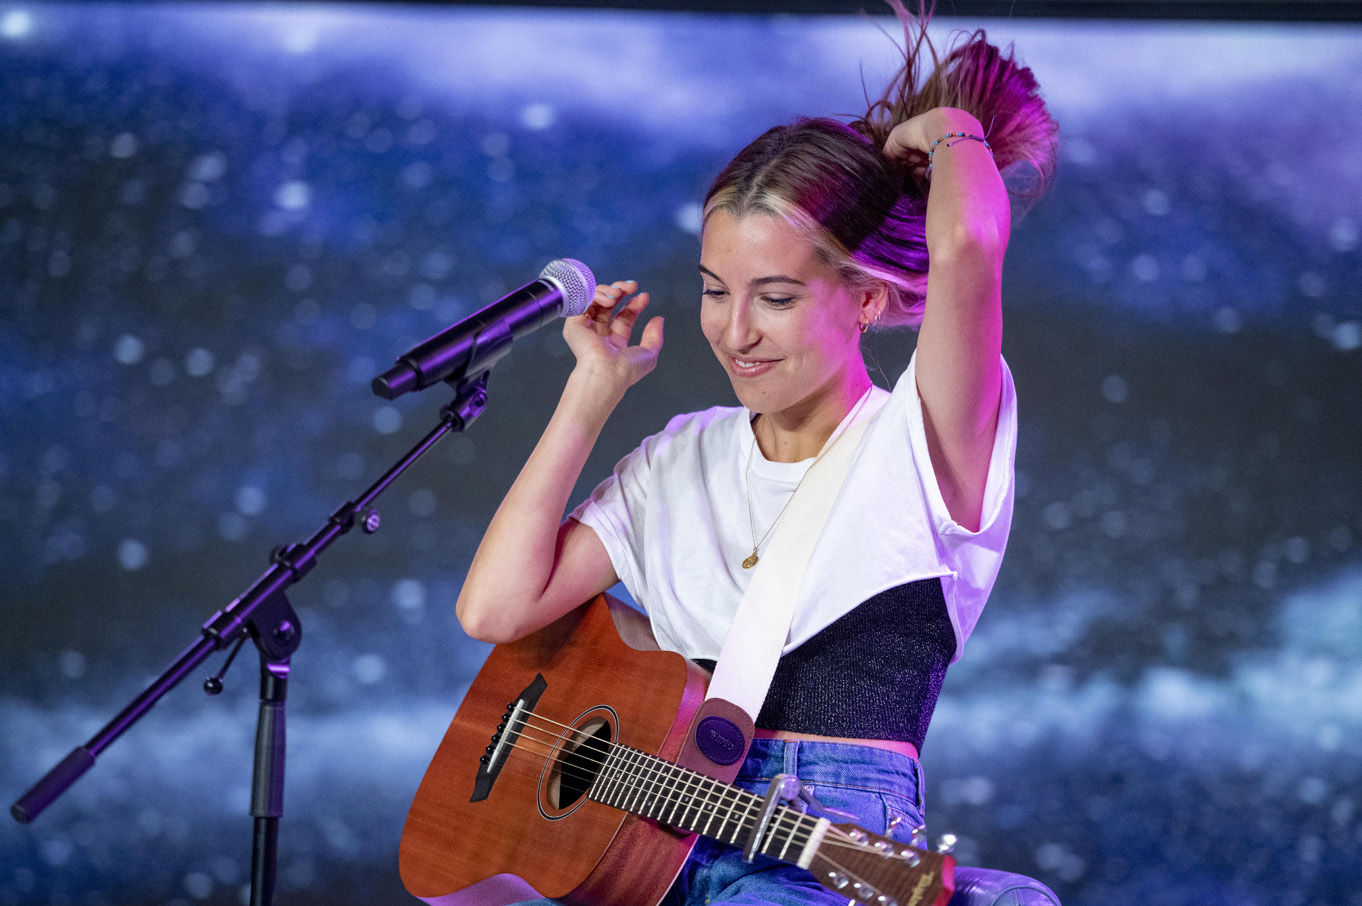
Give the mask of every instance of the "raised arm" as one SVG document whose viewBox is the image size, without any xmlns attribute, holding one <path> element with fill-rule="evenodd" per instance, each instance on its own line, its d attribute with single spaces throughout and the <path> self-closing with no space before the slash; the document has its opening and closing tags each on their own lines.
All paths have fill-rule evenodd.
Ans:
<svg viewBox="0 0 1362 906">
<path fill-rule="evenodd" d="M 583 315 L 566 320 L 563 334 L 577 360 L 548 426 L 493 518 L 477 550 L 457 602 L 458 619 L 471 637 L 498 643 L 516 639 L 546 625 L 618 581 L 605 549 L 593 530 L 573 520 L 562 519 L 573 488 L 606 421 L 629 387 L 653 369 L 663 342 L 663 321 L 656 317 L 647 324 L 638 345 L 629 345 L 634 323 L 649 301 L 646 292 L 634 296 L 616 313 L 617 304 L 638 288 L 631 280 L 598 287 L 594 300 Z"/>
<path fill-rule="evenodd" d="M 1010 231 L 1010 207 L 1006 190 L 987 146 L 969 136 L 984 136 L 979 120 L 963 110 L 940 107 L 903 122 L 892 131 L 883 151 L 890 157 L 917 158 L 933 149 L 925 227 L 929 264 L 925 309 L 916 352 L 917 387 L 923 405 L 928 445 L 935 475 L 951 517 L 971 531 L 979 527 L 1001 396 L 1001 273 Z"/>
</svg>

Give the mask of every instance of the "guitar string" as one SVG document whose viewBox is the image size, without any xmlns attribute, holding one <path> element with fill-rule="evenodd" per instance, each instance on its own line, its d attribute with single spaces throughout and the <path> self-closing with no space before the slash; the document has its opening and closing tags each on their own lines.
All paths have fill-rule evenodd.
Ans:
<svg viewBox="0 0 1362 906">
<path fill-rule="evenodd" d="M 726 808 L 732 813 L 738 804 L 746 800 L 745 814 L 737 823 L 730 842 L 735 841 L 737 832 L 749 828 L 746 818 L 760 802 L 761 798 L 745 791 L 734 789 L 700 773 L 689 770 L 637 750 L 632 750 L 646 760 L 644 768 L 650 776 L 644 781 L 664 785 L 656 790 L 661 796 L 663 809 L 670 804 L 673 817 L 678 807 L 686 804 L 668 796 L 665 786 L 680 778 L 693 792 L 707 784 L 710 788 L 702 791 L 711 808 Z M 540 745 L 549 746 L 548 752 L 535 752 L 539 755 L 550 754 L 556 742 L 563 742 L 565 733 L 555 733 L 551 728 L 531 725 L 528 718 L 532 717 L 544 724 L 550 724 L 584 738 L 579 750 L 586 749 L 604 757 L 594 763 L 603 770 L 610 753 L 599 748 L 602 743 L 612 746 L 584 731 L 536 714 L 530 710 L 521 721 L 522 727 L 551 734 L 550 740 L 527 738 Z M 812 832 L 801 827 L 804 814 L 787 808 L 778 813 L 776 822 L 771 828 L 772 837 L 783 831 L 789 838 L 786 848 L 793 842 L 802 848 L 806 844 Z M 586 780 L 598 776 L 598 772 L 575 769 L 576 779 Z M 687 811 L 704 807 L 692 804 L 682 811 L 683 822 Z M 721 828 L 728 823 L 728 819 L 721 819 Z M 720 793 L 718 800 L 714 802 L 714 792 Z M 678 778 L 675 772 L 681 772 L 682 777 Z M 635 798 L 643 790 L 636 790 Z"/>
<path fill-rule="evenodd" d="M 555 726 L 581 737 L 585 737 L 582 747 L 604 757 L 596 762 L 597 766 L 603 769 L 610 753 L 602 749 L 602 745 L 630 750 L 627 746 L 598 739 L 584 731 L 532 712 L 526 712 L 527 718 L 522 720 L 522 728 L 550 733 L 550 740 L 523 737 L 528 740 L 547 747 L 544 751 L 534 751 L 526 747 L 511 745 L 536 755 L 552 754 L 555 742 L 563 742 L 564 735 L 542 725 L 546 724 Z M 665 768 L 674 768 L 687 775 L 685 779 L 688 785 L 694 788 L 697 782 L 719 787 L 722 795 L 717 805 L 732 808 L 734 803 L 745 798 L 749 800 L 749 806 L 760 801 L 760 797 L 745 791 L 733 789 L 698 772 L 694 772 L 637 750 L 631 750 L 648 761 L 647 770 L 652 774 L 652 783 L 657 783 Z M 783 830 L 790 832 L 792 840 L 801 846 L 805 845 L 811 835 L 811 830 L 796 837 L 795 832 L 801 831 L 800 824 L 805 814 L 786 807 L 776 815 L 777 822 L 772 831 Z M 829 843 L 848 849 L 868 851 L 885 858 L 906 861 L 906 856 L 895 853 L 885 853 L 865 846 L 834 826 L 829 831 L 836 836 Z M 598 772 L 578 770 L 576 779 L 587 780 L 598 776 Z M 673 799 L 662 804 L 672 806 L 672 815 L 680 803 Z M 542 722 L 539 727 L 529 723 L 528 716 Z M 736 829 L 740 830 L 747 827 L 745 821 Z M 665 796 L 666 790 L 658 790 Z M 565 765 L 561 765 L 559 770 L 564 770 Z"/>
<path fill-rule="evenodd" d="M 839 848 L 869 854 L 897 862 L 907 862 L 906 858 L 895 852 L 884 852 L 856 841 L 846 832 L 832 825 L 828 831 L 825 841 L 829 848 Z M 554 734 L 552 730 L 541 726 L 533 726 L 523 721 L 521 738 L 534 744 L 544 746 L 545 750 L 539 751 L 511 742 L 511 748 L 536 755 L 551 755 L 555 748 L 553 741 L 563 741 L 563 734 Z M 800 819 L 808 817 L 787 807 L 782 807 L 775 817 L 777 825 L 769 831 L 769 837 L 773 839 L 776 833 L 789 817 L 790 836 L 802 850 L 812 835 L 809 831 L 800 838 L 794 832 L 800 830 Z M 879 892 L 879 888 L 853 869 L 835 859 L 831 853 L 825 851 L 820 847 L 819 856 L 833 871 L 842 873 L 850 882 L 861 884 L 871 891 Z M 588 735 L 583 747 L 590 746 L 595 752 L 600 753 L 600 746 L 605 745 L 623 749 L 651 761 L 661 761 L 662 764 L 677 767 L 640 751 L 629 747 L 603 741 L 575 729 L 543 717 L 539 719 L 581 735 Z M 533 729 L 537 731 L 551 733 L 550 741 L 524 735 L 523 729 Z M 757 796 L 743 791 L 735 791 L 755 800 Z M 752 829 L 744 820 L 737 829 Z M 597 776 L 588 772 L 584 779 Z M 839 889 L 828 886 L 830 890 L 840 893 Z M 718 783 L 711 778 L 704 778 L 704 774 L 697 776 Z M 736 837 L 727 841 L 731 844 L 735 842 Z M 687 769 L 680 769 L 692 774 Z M 676 805 L 674 799 L 671 804 Z M 764 846 L 760 848 L 764 853 Z"/>
<path fill-rule="evenodd" d="M 884 852 L 856 841 L 850 835 L 836 827 L 830 827 L 825 842 L 829 848 L 839 848 L 873 855 L 886 860 L 891 860 L 895 862 L 907 862 L 906 857 L 896 852 Z M 823 861 L 833 870 L 841 873 L 851 881 L 861 884 L 874 891 L 878 891 L 874 884 L 868 881 L 861 875 L 846 865 L 836 861 L 832 854 L 820 847 L 819 854 Z M 542 752 L 537 752 L 527 746 L 520 746 L 513 743 L 511 747 L 537 755 L 551 754 L 553 750 L 552 744 L 532 737 L 522 737 L 533 743 L 547 746 L 546 750 Z M 787 814 L 790 819 L 787 831 L 791 827 L 796 831 L 802 830 L 799 826 L 801 818 L 808 817 L 784 806 L 781 811 Z M 801 850 L 807 843 L 811 833 L 805 833 L 801 837 L 791 831 L 792 841 L 796 843 Z M 776 821 L 777 826 L 772 828 L 770 835 L 773 839 L 777 831 L 786 823 L 786 816 L 777 812 Z M 652 756 L 626 746 L 616 746 L 651 761 L 660 761 Z M 599 753 L 598 746 L 604 742 L 593 737 L 588 739 L 584 745 L 589 745 Z M 743 821 L 736 830 L 750 829 L 749 825 Z M 731 844 L 736 842 L 736 832 L 728 842 Z M 539 731 L 544 731 L 544 727 L 529 727 Z M 562 740 L 562 735 L 554 735 L 553 739 Z M 771 855 L 763 846 L 761 850 L 767 855 Z M 753 794 L 744 794 L 754 799 Z M 664 766 L 671 764 L 663 761 Z M 706 836 L 715 836 L 710 833 Z M 609 743 L 605 745 L 617 745 Z M 712 778 L 704 778 L 712 781 Z M 671 804 L 675 805 L 674 800 Z"/>
<path fill-rule="evenodd" d="M 684 824 L 686 814 L 692 810 L 723 809 L 735 812 L 746 797 L 748 801 L 745 813 L 749 814 L 760 800 L 745 791 L 728 789 L 727 785 L 626 746 L 617 746 L 617 750 L 634 753 L 634 761 L 628 766 L 629 778 L 650 785 L 650 789 L 636 788 L 635 796 L 652 792 L 656 798 L 655 812 L 669 812 L 675 822 L 677 811 L 681 812 L 680 822 Z M 591 754 L 604 757 L 581 759 L 604 769 L 610 753 L 602 749 L 602 741 L 589 737 L 577 751 L 590 750 Z M 541 755 L 549 755 L 563 738 L 560 734 L 544 739 L 523 734 L 521 738 L 546 748 L 538 751 L 511 743 L 513 747 Z M 600 775 L 600 771 L 576 766 L 569 768 L 570 762 L 560 762 L 560 771 L 586 782 Z M 689 788 L 693 805 L 679 799 L 675 795 L 685 792 L 682 785 Z M 552 733 L 544 728 L 527 725 L 527 729 Z M 740 818 L 738 831 L 746 827 L 746 822 Z M 722 823 L 731 823 L 726 817 Z"/>
<path fill-rule="evenodd" d="M 776 823 L 771 830 L 773 834 L 777 831 L 785 831 L 791 836 L 791 841 L 802 848 L 808 841 L 811 836 L 811 831 L 805 831 L 800 825 L 807 815 L 784 806 L 776 815 Z M 840 848 L 871 853 L 879 857 L 899 861 L 906 861 L 908 857 L 892 852 L 882 852 L 857 841 L 846 832 L 834 826 L 829 828 L 829 844 Z M 549 740 L 539 739 L 522 735 L 523 739 L 546 748 L 539 750 L 513 743 L 510 747 L 542 757 L 553 753 L 555 741 L 561 741 L 562 735 L 555 735 Z M 726 790 L 724 798 L 742 799 L 747 797 L 754 804 L 760 801 L 759 796 L 736 789 L 731 795 Z M 620 746 L 625 750 L 630 751 L 651 761 L 659 761 L 661 765 L 676 767 L 670 763 L 625 746 Z M 590 737 L 584 744 L 599 754 L 602 741 Z M 576 779 L 586 780 L 599 776 L 598 772 L 584 771 L 576 771 Z M 671 814 L 675 815 L 676 806 L 685 804 L 671 798 L 662 804 L 673 806 Z M 723 786 L 720 782 L 701 775 L 696 775 L 700 780 Z M 750 825 L 744 819 L 735 830 L 750 829 Z M 651 766 L 647 768 L 654 774 L 654 783 L 661 772 Z M 528 727 L 535 730 L 544 731 L 544 727 Z M 701 806 L 687 806 L 688 811 Z M 564 766 L 560 765 L 560 771 L 567 773 Z M 694 787 L 694 780 L 687 780 Z M 734 842 L 736 837 L 728 842 Z M 724 805 L 722 801 L 717 805 Z"/>
<path fill-rule="evenodd" d="M 647 760 L 652 783 L 657 784 L 667 766 L 683 773 L 685 783 L 693 790 L 706 783 L 712 787 L 705 795 L 709 800 L 716 791 L 720 793 L 719 802 L 710 802 L 712 806 L 732 809 L 746 797 L 752 805 L 762 800 L 754 794 L 732 788 L 707 776 L 620 744 L 598 739 L 588 732 L 529 711 L 521 721 L 521 738 L 545 748 L 540 752 L 512 742 L 510 747 L 541 756 L 552 755 L 557 743 L 563 743 L 567 734 L 553 731 L 555 726 L 582 739 L 575 754 L 585 748 L 601 758 L 595 760 L 585 759 L 603 770 L 610 753 L 601 746 L 622 748 L 635 752 Z M 775 816 L 776 822 L 771 832 L 784 831 L 802 848 L 811 836 L 813 831 L 804 831 L 800 826 L 805 814 L 784 806 Z M 830 844 L 845 849 L 866 851 L 898 861 L 906 861 L 908 857 L 893 853 L 881 852 L 857 842 L 845 832 L 833 826 L 829 828 Z M 574 768 L 572 774 L 578 780 L 590 780 L 600 775 L 598 771 Z M 525 736 L 524 731 L 530 729 L 550 735 L 548 739 Z M 675 799 L 667 799 L 662 805 L 671 805 L 673 817 L 678 805 L 686 805 Z M 567 773 L 567 763 L 560 763 L 560 771 Z M 747 822 L 741 821 L 737 830 L 748 828 Z M 539 724 L 531 724 L 528 718 L 534 718 Z M 699 807 L 687 805 L 686 810 Z"/>
<path fill-rule="evenodd" d="M 601 750 L 601 744 L 616 746 L 646 760 L 642 768 L 649 775 L 646 779 L 639 773 L 635 764 L 634 778 L 652 783 L 660 801 L 659 813 L 669 806 L 673 824 L 678 807 L 682 807 L 681 824 L 690 810 L 703 811 L 707 805 L 711 809 L 710 824 L 714 821 L 713 810 L 726 808 L 732 814 L 738 804 L 747 800 L 743 816 L 737 820 L 729 841 L 735 842 L 739 831 L 750 829 L 751 823 L 747 819 L 762 800 L 753 794 L 732 788 L 700 773 L 688 770 L 629 747 L 605 742 L 582 731 L 529 712 L 531 716 L 545 723 L 552 724 L 586 738 L 578 750 L 589 749 L 593 754 L 605 756 L 594 761 L 598 768 L 604 769 L 610 752 Z M 778 813 L 770 831 L 772 838 L 782 831 L 788 838 L 786 850 L 792 842 L 801 848 L 807 844 L 812 832 L 800 826 L 807 815 L 785 807 Z M 512 747 L 543 756 L 551 754 L 556 744 L 564 740 L 564 735 L 522 719 L 522 739 L 547 747 L 541 752 L 511 743 Z M 679 779 L 695 793 L 698 789 L 704 796 L 706 803 L 688 804 L 678 800 L 667 791 L 667 786 L 673 786 L 673 792 L 682 792 L 674 786 Z M 560 763 L 560 771 L 584 782 L 600 775 L 598 771 L 578 769 L 567 770 L 567 763 Z M 524 734 L 525 728 L 550 734 L 548 739 L 537 738 Z M 729 818 L 720 818 L 720 829 L 730 822 Z M 637 789 L 634 798 L 645 790 Z"/>
<path fill-rule="evenodd" d="M 564 733 L 554 733 L 552 728 L 543 725 L 551 725 L 585 738 L 582 742 L 582 748 L 587 748 L 603 757 L 595 763 L 597 767 L 604 768 L 610 752 L 599 747 L 603 745 L 618 746 L 622 744 L 601 741 L 597 739 L 587 732 L 532 712 L 526 712 L 528 718 L 522 721 L 522 726 L 529 727 L 528 717 L 532 717 L 541 722 L 541 726 L 534 726 L 536 730 L 552 734 L 552 739 L 560 742 L 564 741 Z M 640 752 L 639 754 L 660 765 L 671 767 L 687 774 L 687 782 L 693 787 L 696 780 L 716 782 L 704 775 Z M 662 772 L 660 768 L 649 766 L 654 783 Z M 747 794 L 740 790 L 733 790 L 732 797 L 738 799 Z M 539 743 L 552 746 L 553 742 L 542 740 L 534 740 Z M 596 776 L 588 771 L 586 776 Z"/>
</svg>

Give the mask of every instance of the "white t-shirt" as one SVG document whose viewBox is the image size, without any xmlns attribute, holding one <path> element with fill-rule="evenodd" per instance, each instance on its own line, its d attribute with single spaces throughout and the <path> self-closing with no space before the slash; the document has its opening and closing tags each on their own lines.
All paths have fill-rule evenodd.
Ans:
<svg viewBox="0 0 1362 906">
<path fill-rule="evenodd" d="M 752 573 L 740 564 L 752 551 L 753 525 L 758 539 L 770 528 L 813 459 L 792 463 L 769 462 L 753 442 L 752 413 L 744 408 L 718 407 L 673 418 L 662 432 L 648 437 L 569 515 L 597 532 L 621 581 L 648 614 L 660 646 L 692 658 L 717 659 L 726 632 Z M 909 581 L 939 577 L 957 641 L 954 661 L 979 618 L 1000 567 L 1012 517 L 1017 416 L 1014 382 L 1004 361 L 1000 411 L 978 532 L 971 532 L 954 521 L 947 510 L 930 461 L 920 399 L 916 391 L 915 356 L 891 393 L 875 387 L 871 393 L 890 397 L 865 430 L 807 568 L 784 651 L 790 651 L 866 599 Z M 749 478 L 753 517 L 748 513 Z"/>
</svg>

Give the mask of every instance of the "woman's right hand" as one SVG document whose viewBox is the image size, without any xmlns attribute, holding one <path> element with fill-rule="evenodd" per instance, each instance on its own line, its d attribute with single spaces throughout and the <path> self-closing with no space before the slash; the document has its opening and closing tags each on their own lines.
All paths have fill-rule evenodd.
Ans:
<svg viewBox="0 0 1362 906">
<path fill-rule="evenodd" d="M 621 393 L 653 370 L 663 343 L 664 318 L 653 317 L 645 326 L 638 344 L 630 345 L 631 336 L 638 317 L 649 303 L 649 294 L 637 292 L 637 281 L 617 281 L 609 285 L 598 285 L 591 303 L 583 314 L 566 319 L 563 330 L 564 337 L 576 359 L 578 368 L 613 381 Z M 627 298 L 622 308 L 619 304 Z"/>
</svg>

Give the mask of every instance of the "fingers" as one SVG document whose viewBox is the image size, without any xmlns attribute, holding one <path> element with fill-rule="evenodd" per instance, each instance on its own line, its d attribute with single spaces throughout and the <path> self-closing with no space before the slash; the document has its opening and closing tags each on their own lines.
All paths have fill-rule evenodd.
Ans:
<svg viewBox="0 0 1362 906">
<path fill-rule="evenodd" d="M 606 285 L 598 285 L 592 300 L 592 305 L 608 311 L 618 304 L 620 300 L 633 293 L 637 292 L 638 284 L 635 280 L 625 280 Z"/>
<path fill-rule="evenodd" d="M 631 334 L 638 315 L 649 305 L 650 297 L 648 293 L 644 292 L 635 295 L 620 309 L 616 312 L 611 323 L 612 332 L 618 337 L 627 341 Z"/>
<path fill-rule="evenodd" d="M 606 336 L 612 331 L 612 320 L 615 316 L 614 309 L 618 306 L 619 302 L 637 290 L 637 281 L 625 280 L 606 285 L 598 285 L 591 303 L 583 314 L 584 319 L 599 335 Z"/>
<path fill-rule="evenodd" d="M 644 329 L 639 345 L 655 354 L 662 348 L 664 337 L 664 317 L 656 317 L 649 320 Z"/>
</svg>

